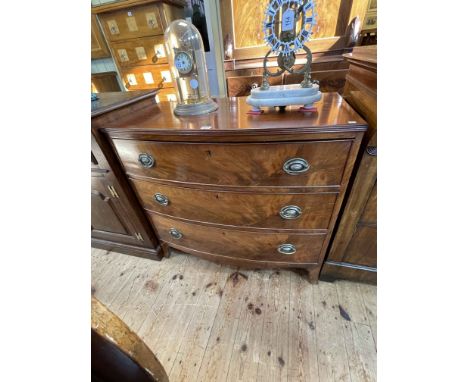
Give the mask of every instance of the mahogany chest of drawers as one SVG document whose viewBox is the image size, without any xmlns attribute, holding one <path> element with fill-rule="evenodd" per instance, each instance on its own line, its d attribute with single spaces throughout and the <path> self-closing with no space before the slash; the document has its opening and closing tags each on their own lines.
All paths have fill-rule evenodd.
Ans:
<svg viewBox="0 0 468 382">
<path fill-rule="evenodd" d="M 166 102 L 154 103 L 102 126 L 102 131 L 107 135 L 138 198 L 153 226 L 167 257 L 171 247 L 206 259 L 241 267 L 302 268 L 307 269 L 310 282 L 316 282 L 363 136 L 367 128 L 365 121 L 336 93 L 326 93 L 317 105 L 318 113 L 302 113 L 292 107 L 283 112 L 271 109 L 260 115 L 247 114 L 249 107 L 243 98 L 218 99 L 219 110 L 206 116 L 188 117 L 176 117 L 173 113 L 174 103 Z"/>
</svg>

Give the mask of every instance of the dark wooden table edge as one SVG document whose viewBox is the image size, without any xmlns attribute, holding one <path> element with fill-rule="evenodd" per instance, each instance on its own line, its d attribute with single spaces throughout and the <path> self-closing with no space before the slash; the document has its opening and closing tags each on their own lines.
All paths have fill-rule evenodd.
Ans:
<svg viewBox="0 0 468 382">
<path fill-rule="evenodd" d="M 148 92 L 140 95 L 133 98 L 118 102 L 103 107 L 91 112 L 91 117 L 94 118 L 101 115 L 115 110 L 132 104 L 136 103 L 140 101 L 151 97 L 155 97 L 159 90 L 154 89 L 152 90 L 148 90 Z"/>
</svg>

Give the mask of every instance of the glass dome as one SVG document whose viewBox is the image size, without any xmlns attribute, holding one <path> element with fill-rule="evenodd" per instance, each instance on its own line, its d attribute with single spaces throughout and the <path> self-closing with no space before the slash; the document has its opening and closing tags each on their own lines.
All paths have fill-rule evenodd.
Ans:
<svg viewBox="0 0 468 382">
<path fill-rule="evenodd" d="M 177 94 L 178 104 L 174 112 L 179 115 L 190 115 L 203 114 L 217 109 L 217 105 L 210 97 L 209 85 L 206 65 L 204 48 L 202 38 L 199 32 L 195 26 L 186 20 L 179 19 L 172 22 L 167 28 L 164 35 L 166 49 L 173 77 L 177 86 Z"/>
</svg>

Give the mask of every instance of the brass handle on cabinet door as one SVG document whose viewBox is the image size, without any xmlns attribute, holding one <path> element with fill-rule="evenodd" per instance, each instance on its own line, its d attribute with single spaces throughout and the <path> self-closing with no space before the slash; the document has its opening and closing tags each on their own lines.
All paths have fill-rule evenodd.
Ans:
<svg viewBox="0 0 468 382">
<path fill-rule="evenodd" d="M 308 171 L 310 167 L 308 163 L 305 159 L 301 158 L 293 158 L 286 161 L 283 166 L 283 170 L 287 173 L 291 175 L 297 175 Z"/>
<path fill-rule="evenodd" d="M 154 166 L 155 162 L 153 158 L 150 154 L 145 153 L 141 153 L 139 156 L 138 160 L 142 166 L 146 168 L 150 168 Z"/>
<path fill-rule="evenodd" d="M 291 255 L 295 253 L 296 252 L 296 248 L 294 245 L 290 244 L 281 244 L 277 249 L 279 253 L 286 255 Z"/>
<path fill-rule="evenodd" d="M 156 53 L 152 58 L 152 61 L 155 65 L 158 61 L 159 58 Z"/>
<path fill-rule="evenodd" d="M 290 206 L 285 206 L 281 208 L 280 213 L 281 218 L 288 220 L 291 220 L 299 218 L 302 213 L 302 211 L 300 207 L 293 205 L 288 205 Z"/>
<path fill-rule="evenodd" d="M 108 185 L 107 187 L 111 194 L 114 198 L 119 198 L 119 196 L 115 189 L 112 185 Z"/>
<path fill-rule="evenodd" d="M 169 199 L 164 195 L 160 193 L 155 193 L 153 197 L 155 201 L 159 204 L 163 206 L 167 206 L 169 203 Z"/>
<path fill-rule="evenodd" d="M 177 239 L 177 240 L 182 238 L 183 236 L 181 232 L 174 228 L 171 228 L 169 231 L 170 235 L 175 239 Z"/>
</svg>

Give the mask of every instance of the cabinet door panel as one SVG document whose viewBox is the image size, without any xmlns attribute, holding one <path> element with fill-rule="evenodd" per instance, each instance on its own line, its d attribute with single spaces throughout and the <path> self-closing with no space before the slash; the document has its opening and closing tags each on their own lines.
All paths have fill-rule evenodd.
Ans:
<svg viewBox="0 0 468 382">
<path fill-rule="evenodd" d="M 116 244 L 118 249 L 120 244 L 144 247 L 153 252 L 157 247 L 158 242 L 151 227 L 130 187 L 125 181 L 124 175 L 120 171 L 120 167 L 115 166 L 115 160 L 112 156 L 106 157 L 103 150 L 111 152 L 111 148 L 106 141 L 102 140 L 102 136 L 91 134 L 91 203 L 92 207 L 91 222 L 91 235 L 94 240 L 112 242 L 108 245 Z M 101 140 L 99 146 L 96 137 Z M 112 158 L 112 164 L 106 158 Z"/>
<path fill-rule="evenodd" d="M 372 267 L 377 267 L 377 228 L 370 226 L 362 226 L 358 225 L 354 234 L 345 253 L 344 258 L 346 262 L 358 265 L 362 265 Z"/>
<path fill-rule="evenodd" d="M 129 231 L 125 226 L 124 222 L 120 220 L 115 204 L 113 203 L 112 196 L 109 196 L 107 191 L 101 181 L 102 176 L 92 176 L 91 180 L 92 182 L 91 196 L 92 216 L 92 227 L 93 231 L 122 234 L 123 235 L 128 235 Z"/>
<path fill-rule="evenodd" d="M 131 225 L 130 221 L 123 211 L 123 209 L 116 197 L 112 195 L 111 191 L 108 189 L 106 179 L 107 175 L 101 172 L 91 171 L 91 224 L 92 236 L 97 238 L 109 240 L 115 240 L 121 242 L 132 244 L 139 244 L 140 242 L 136 237 L 135 230 Z"/>
<path fill-rule="evenodd" d="M 367 202 L 362 215 L 361 214 L 360 223 L 371 224 L 377 225 L 377 183 L 376 183 Z"/>
</svg>

